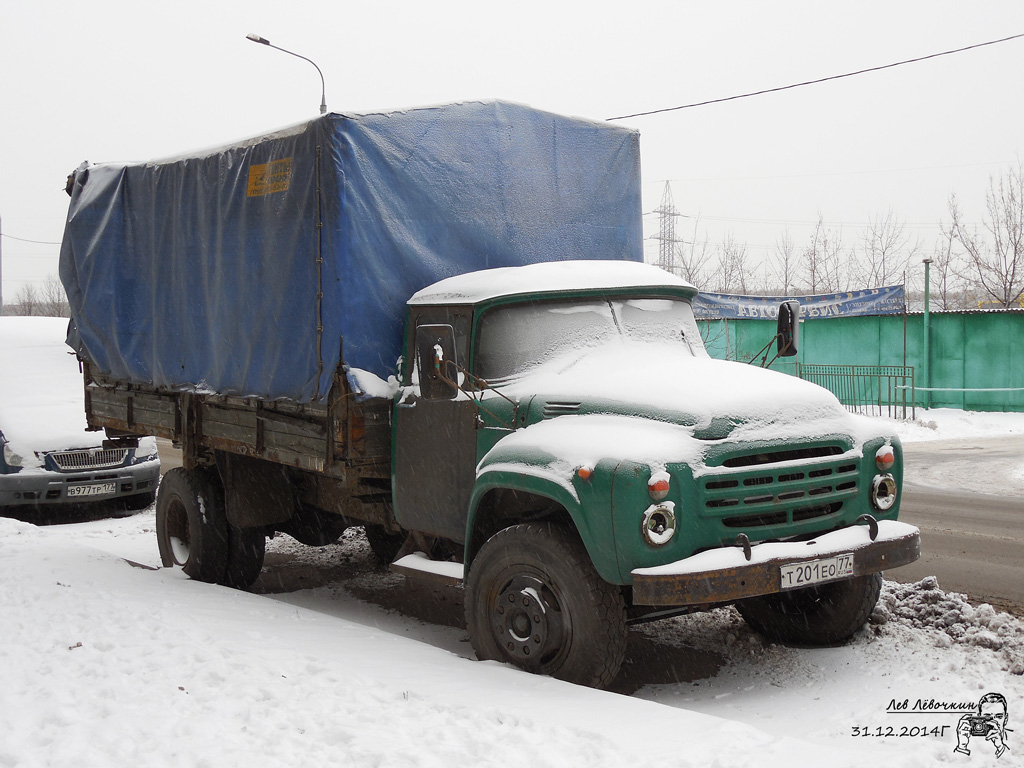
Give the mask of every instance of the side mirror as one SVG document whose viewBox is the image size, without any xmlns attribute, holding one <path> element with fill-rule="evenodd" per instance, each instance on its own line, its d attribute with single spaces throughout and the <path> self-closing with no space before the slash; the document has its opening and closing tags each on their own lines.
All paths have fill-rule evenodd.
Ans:
<svg viewBox="0 0 1024 768">
<path fill-rule="evenodd" d="M 456 363 L 455 336 L 453 326 L 443 324 L 417 326 L 415 334 L 415 345 L 419 384 L 421 396 L 428 400 L 450 400 L 456 397 L 458 390 L 456 383 L 458 374 Z"/>
<path fill-rule="evenodd" d="M 777 335 L 777 356 L 793 356 L 797 354 L 798 348 L 799 322 L 800 306 L 797 300 L 789 300 L 780 304 L 778 316 Z"/>
</svg>

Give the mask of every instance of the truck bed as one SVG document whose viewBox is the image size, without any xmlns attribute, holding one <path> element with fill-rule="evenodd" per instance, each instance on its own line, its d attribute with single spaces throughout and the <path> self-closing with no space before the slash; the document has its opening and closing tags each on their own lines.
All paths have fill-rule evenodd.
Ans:
<svg viewBox="0 0 1024 768">
<path fill-rule="evenodd" d="M 389 401 L 377 398 L 358 403 L 349 391 L 333 397 L 339 383 L 345 390 L 344 380 L 339 378 L 327 404 L 302 404 L 285 401 L 269 402 L 254 398 L 166 391 L 105 379 L 84 363 L 86 374 L 85 397 L 89 427 L 133 434 L 150 434 L 182 444 L 186 430 L 193 430 L 199 447 L 252 457 L 329 475 L 342 476 L 349 470 L 360 467 L 368 470 L 379 464 L 386 472 L 390 461 Z"/>
<path fill-rule="evenodd" d="M 366 522 L 385 522 L 389 516 L 379 505 L 390 503 L 390 401 L 378 398 L 358 402 L 341 375 L 337 377 L 327 404 L 303 404 L 285 401 L 269 402 L 254 398 L 170 391 L 106 379 L 84 361 L 86 417 L 91 429 L 104 429 L 112 436 L 153 434 L 186 449 L 185 466 L 217 461 L 218 455 L 264 461 L 298 470 L 296 485 L 306 490 L 304 502 Z M 353 506 L 351 499 L 363 502 Z"/>
</svg>

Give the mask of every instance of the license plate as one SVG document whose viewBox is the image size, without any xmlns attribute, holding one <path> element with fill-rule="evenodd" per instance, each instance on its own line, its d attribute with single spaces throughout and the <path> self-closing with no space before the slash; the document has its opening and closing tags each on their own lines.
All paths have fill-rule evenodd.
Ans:
<svg viewBox="0 0 1024 768">
<path fill-rule="evenodd" d="M 845 553 L 831 557 L 799 563 L 780 565 L 780 588 L 784 590 L 800 588 L 820 583 L 842 579 L 854 575 L 854 558 L 852 553 Z"/>
<path fill-rule="evenodd" d="M 116 482 L 107 482 L 109 483 L 87 484 L 69 486 L 67 490 L 67 496 L 76 498 L 81 497 L 88 497 L 110 495 L 116 492 Z"/>
</svg>

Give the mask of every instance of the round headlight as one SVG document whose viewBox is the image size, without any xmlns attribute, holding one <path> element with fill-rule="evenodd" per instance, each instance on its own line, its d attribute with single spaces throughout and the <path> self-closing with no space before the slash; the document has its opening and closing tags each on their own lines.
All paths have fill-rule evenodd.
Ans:
<svg viewBox="0 0 1024 768">
<path fill-rule="evenodd" d="M 891 509 L 895 503 L 897 494 L 897 488 L 895 478 L 890 474 L 884 474 L 875 476 L 872 485 L 872 495 L 871 500 L 873 505 L 878 511 L 885 512 Z"/>
<path fill-rule="evenodd" d="M 653 546 L 662 546 L 668 543 L 673 537 L 676 531 L 676 519 L 673 502 L 667 502 L 662 504 L 653 505 L 644 512 L 642 523 L 642 530 L 645 540 Z"/>
</svg>

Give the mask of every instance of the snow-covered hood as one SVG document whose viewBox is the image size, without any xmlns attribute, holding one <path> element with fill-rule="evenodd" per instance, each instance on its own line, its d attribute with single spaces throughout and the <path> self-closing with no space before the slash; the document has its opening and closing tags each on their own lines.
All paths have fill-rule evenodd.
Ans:
<svg viewBox="0 0 1024 768">
<path fill-rule="evenodd" d="M 598 413 L 641 417 L 692 428 L 694 435 L 708 439 L 770 439 L 774 435 L 789 439 L 794 431 L 804 434 L 808 427 L 824 435 L 850 431 L 850 416 L 833 394 L 816 385 L 788 375 L 750 365 L 691 356 L 675 344 L 609 344 L 573 360 L 564 358 L 517 380 L 504 389 L 505 394 L 531 404 L 531 422 L 543 416 Z"/>
<path fill-rule="evenodd" d="M 528 466 L 575 494 L 571 481 L 575 468 L 605 460 L 647 463 L 654 471 L 685 463 L 696 477 L 708 471 L 704 461 L 712 445 L 719 449 L 748 443 L 779 444 L 840 438 L 852 454 L 859 454 L 865 441 L 882 436 L 873 421 L 848 413 L 829 391 L 794 377 L 748 365 L 685 355 L 672 345 L 642 344 L 628 346 L 612 345 L 521 378 L 504 388 L 504 394 L 529 404 L 529 425 L 506 436 L 481 460 L 477 473 L 502 469 L 509 465 Z"/>
<path fill-rule="evenodd" d="M 97 447 L 104 439 L 103 432 L 88 432 L 85 418 L 83 381 L 76 358 L 64 342 L 67 325 L 67 319 L 36 317 L 0 317 L 0 430 L 15 452 L 22 456 L 26 467 L 42 465 L 36 452 Z"/>
</svg>

